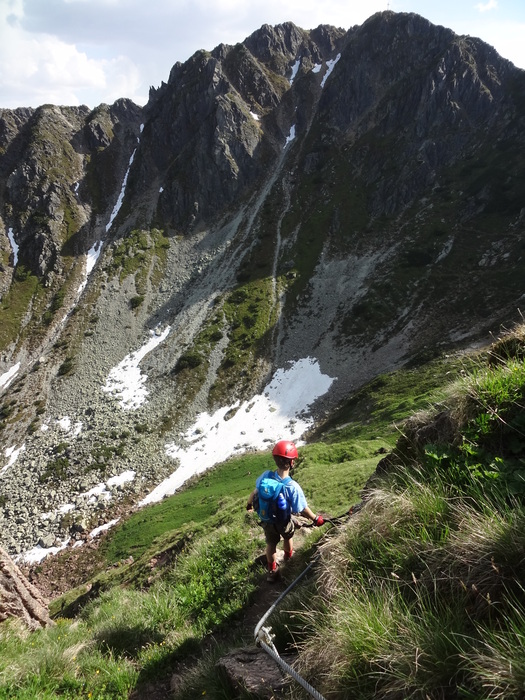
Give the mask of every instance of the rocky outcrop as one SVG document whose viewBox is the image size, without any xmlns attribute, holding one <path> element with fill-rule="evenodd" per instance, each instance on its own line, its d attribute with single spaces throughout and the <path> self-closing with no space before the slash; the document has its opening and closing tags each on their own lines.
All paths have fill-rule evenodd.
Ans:
<svg viewBox="0 0 525 700">
<path fill-rule="evenodd" d="M 27 579 L 13 562 L 4 550 L 0 548 L 0 623 L 12 617 L 19 619 L 32 630 L 54 624 L 50 618 L 46 602 L 42 597 L 40 593 Z"/>
<path fill-rule="evenodd" d="M 290 679 L 280 668 L 273 659 L 266 654 L 262 649 L 254 647 L 247 647 L 241 649 L 237 649 L 220 659 L 216 666 L 218 671 L 228 684 L 231 690 L 238 696 L 248 692 L 251 697 L 261 700 L 268 700 L 284 694 L 285 690 L 290 685 Z M 289 656 L 286 662 L 290 662 Z"/>
</svg>

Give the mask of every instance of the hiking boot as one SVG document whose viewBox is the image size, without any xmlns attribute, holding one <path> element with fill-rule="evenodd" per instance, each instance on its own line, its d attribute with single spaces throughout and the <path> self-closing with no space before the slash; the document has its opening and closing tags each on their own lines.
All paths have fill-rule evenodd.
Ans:
<svg viewBox="0 0 525 700">
<path fill-rule="evenodd" d="M 267 573 L 266 581 L 272 583 L 278 580 L 280 575 L 278 567 L 271 571 L 269 570 Z"/>
</svg>

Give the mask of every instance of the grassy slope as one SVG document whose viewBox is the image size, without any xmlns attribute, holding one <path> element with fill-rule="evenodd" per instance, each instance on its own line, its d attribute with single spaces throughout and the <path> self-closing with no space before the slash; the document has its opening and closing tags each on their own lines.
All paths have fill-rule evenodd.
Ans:
<svg viewBox="0 0 525 700">
<path fill-rule="evenodd" d="M 314 509 L 338 515 L 360 500 L 360 491 L 380 460 L 389 450 L 390 471 L 374 483 L 361 511 L 340 527 L 306 532 L 296 562 L 285 570 L 285 583 L 301 570 L 321 537 L 323 557 L 315 584 L 306 583 L 285 606 L 295 614 L 274 616 L 278 647 L 298 645 L 302 673 L 330 698 L 373 697 L 498 697 L 496 690 L 506 683 L 502 697 L 519 697 L 521 679 L 523 595 L 517 577 L 522 575 L 522 507 L 501 497 L 497 485 L 507 491 L 519 476 L 521 440 L 514 441 L 511 455 L 501 450 L 503 425 L 519 431 L 525 371 L 521 354 L 522 340 L 518 335 L 498 351 L 516 356 L 515 364 L 498 364 L 490 354 L 474 358 L 454 356 L 378 378 L 349 402 L 302 450 L 296 475 Z M 28 636 L 12 623 L 0 627 L 0 698 L 44 698 L 65 697 L 124 698 L 154 679 L 160 685 L 184 665 L 178 697 L 231 697 L 214 670 L 214 660 L 226 648 L 251 642 L 251 631 L 241 623 L 265 576 L 256 558 L 263 550 L 261 531 L 243 507 L 256 475 L 271 464 L 268 453 L 237 458 L 200 477 L 187 489 L 132 516 L 106 538 L 89 591 L 84 586 L 55 601 L 52 607 L 58 626 Z M 421 411 L 431 416 L 432 400 L 448 421 L 423 420 Z M 465 370 L 474 371 L 471 379 L 452 384 Z M 401 433 L 399 422 L 420 410 Z"/>
<path fill-rule="evenodd" d="M 525 442 L 524 419 L 525 375 L 523 328 L 495 345 L 490 352 L 478 356 L 470 371 L 430 413 L 410 419 L 383 473 L 372 481 L 362 510 L 324 550 L 318 589 L 307 599 L 295 600 L 296 615 L 280 621 L 281 646 L 292 638 L 301 649 L 302 672 L 311 679 L 321 679 L 316 687 L 330 698 L 523 698 L 525 630 L 524 551 Z"/>
</svg>

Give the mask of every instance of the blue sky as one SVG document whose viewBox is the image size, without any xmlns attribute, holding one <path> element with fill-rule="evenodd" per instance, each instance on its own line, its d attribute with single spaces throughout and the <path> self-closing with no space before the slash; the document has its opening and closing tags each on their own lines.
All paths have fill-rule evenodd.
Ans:
<svg viewBox="0 0 525 700">
<path fill-rule="evenodd" d="M 212 49 L 221 42 L 231 44 L 241 41 L 262 25 L 291 21 L 304 29 L 310 29 L 322 24 L 332 24 L 346 29 L 362 23 L 375 12 L 388 9 L 398 12 L 416 12 L 434 23 L 451 28 L 457 33 L 479 37 L 496 48 L 501 55 L 525 70 L 525 0 L 440 0 L 293 0 L 101 0 L 0 0 L 0 108 L 35 107 L 45 103 L 96 106 L 102 102 L 111 103 L 120 97 L 129 97 L 139 104 L 146 104 L 150 85 L 156 87 L 168 79 L 171 67 L 177 61 L 184 61 L 199 49 Z"/>
</svg>

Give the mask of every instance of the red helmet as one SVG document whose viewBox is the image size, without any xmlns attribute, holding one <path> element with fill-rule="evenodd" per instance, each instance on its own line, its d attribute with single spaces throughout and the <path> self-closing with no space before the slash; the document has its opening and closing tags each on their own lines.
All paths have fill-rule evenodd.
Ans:
<svg viewBox="0 0 525 700">
<path fill-rule="evenodd" d="M 272 451 L 272 456 L 278 456 L 283 457 L 289 459 L 294 459 L 298 457 L 298 452 L 296 447 L 294 443 L 290 441 L 286 440 L 281 440 L 277 442 Z"/>
</svg>

